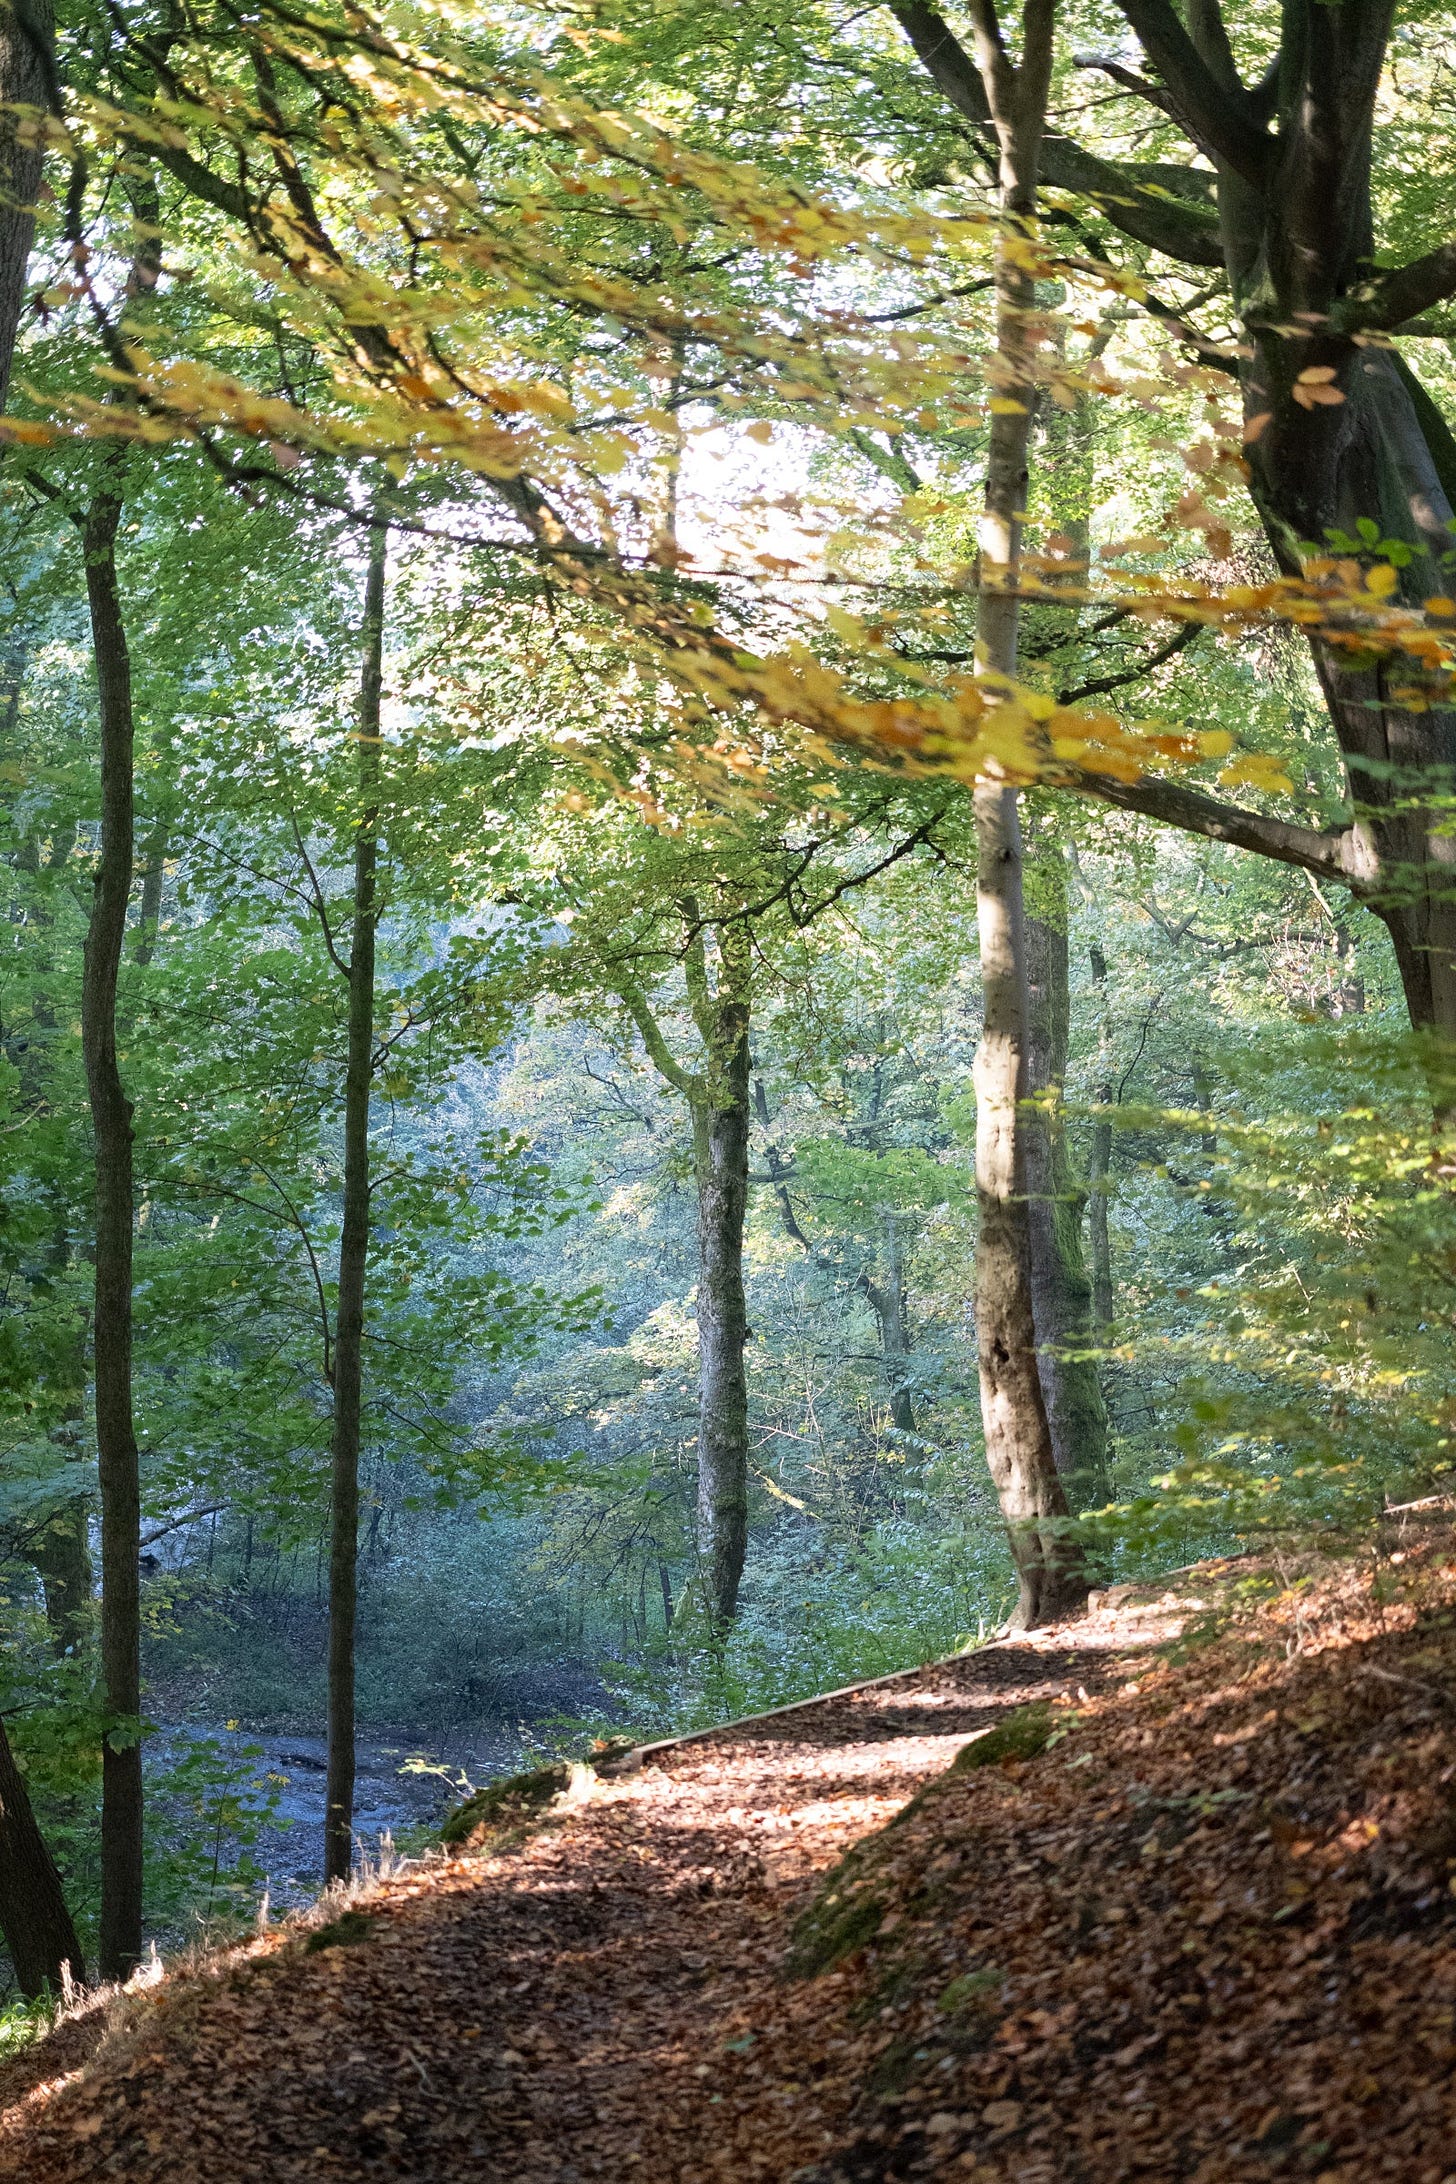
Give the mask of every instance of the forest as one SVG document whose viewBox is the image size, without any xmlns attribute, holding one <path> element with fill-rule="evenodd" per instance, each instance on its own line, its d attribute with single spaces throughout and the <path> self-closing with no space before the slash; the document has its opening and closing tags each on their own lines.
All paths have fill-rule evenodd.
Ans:
<svg viewBox="0 0 1456 2184">
<path fill-rule="evenodd" d="M 383 1855 L 422 1853 L 448 1807 L 525 1768 L 686 1733 L 1075 1623 L 1113 1590 L 1241 1554 L 1276 1572 L 1445 1502 L 1456 1457 L 1456 849 L 1456 26 L 1439 0 L 1019 0 L 888 0 L 0 0 L 0 1631 L 0 2054 L 36 2035 L 57 1999 L 263 1927 Z"/>
</svg>

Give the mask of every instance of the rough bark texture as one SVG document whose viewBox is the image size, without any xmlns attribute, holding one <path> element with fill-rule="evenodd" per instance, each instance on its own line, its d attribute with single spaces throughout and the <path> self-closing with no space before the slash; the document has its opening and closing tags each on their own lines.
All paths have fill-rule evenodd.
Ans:
<svg viewBox="0 0 1456 2184">
<path fill-rule="evenodd" d="M 698 1498 L 698 1554 L 706 1597 L 716 1620 L 726 1622 L 734 1616 L 747 1547 L 748 1432 L 746 1359 L 747 1317 L 743 1275 L 743 1236 L 747 1195 L 750 1116 L 747 1002 L 722 995 L 717 1002 L 713 1032 L 716 1053 L 709 1077 L 709 1097 L 694 1102 L 693 1115 L 698 1214 L 699 1275 L 697 1313 L 700 1359 Z"/>
<path fill-rule="evenodd" d="M 387 530 L 372 532 L 364 611 L 364 648 L 358 748 L 359 808 L 354 851 L 354 892 L 348 977 L 348 1043 L 345 1087 L 343 1199 L 333 1371 L 332 1489 L 330 1551 L 325 1881 L 345 1880 L 352 1868 L 355 1767 L 355 1647 L 364 1319 L 371 1194 L 369 1127 L 374 1048 L 378 796 Z"/>
<path fill-rule="evenodd" d="M 1078 1604 L 1087 1590 L 1069 1521 L 1069 1504 L 1055 1461 L 1039 1373 L 1031 1290 L 1026 1158 L 1019 1106 L 1026 1096 L 1028 1019 L 1021 838 L 1016 791 L 988 772 L 973 789 L 978 851 L 977 896 L 984 1016 L 975 1064 L 978 1225 L 975 1298 L 982 1415 L 987 1457 L 1019 1577 L 1015 1624 L 1034 1628 Z M 1015 678 L 1019 620 L 1015 584 L 1020 555 L 1033 395 L 1030 323 L 1035 300 L 1032 283 L 1018 261 L 1016 229 L 1034 210 L 1038 153 L 1050 69 L 1052 18 L 1051 0 L 1027 0 L 1022 67 L 1013 75 L 989 6 L 973 7 L 979 63 L 1000 146 L 1000 200 L 1005 226 L 996 257 L 998 385 L 1011 399 L 991 417 L 982 546 L 977 668 L 993 689 Z"/>
<path fill-rule="evenodd" d="M 142 1939 L 142 1773 L 140 1735 L 139 1570 L 140 1516 L 138 1461 L 132 1407 L 133 1110 L 122 1085 L 117 1056 L 117 983 L 133 872 L 133 720 L 130 665 L 117 579 L 115 544 L 122 499 L 111 483 L 94 496 L 83 531 L 89 606 L 100 699 L 101 745 L 101 834 L 94 902 L 85 946 L 82 999 L 82 1038 L 95 1145 L 95 1211 L 94 1369 L 102 1564 L 101 1657 L 107 1732 L 103 1745 L 103 1771 L 99 1964 L 103 1979 L 125 1978 L 140 1959 Z"/>
<path fill-rule="evenodd" d="M 1089 1198 L 1074 1172 L 1062 1105 L 1069 1035 L 1070 988 L 1065 876 L 1059 857 L 1054 853 L 1039 861 L 1040 905 L 1047 915 L 1026 922 L 1029 1003 L 1028 1092 L 1036 1104 L 1026 1116 L 1032 1294 L 1040 1377 L 1057 1466 L 1074 1509 L 1095 1506 L 1107 1498 L 1107 1413 L 1092 1329 L 1093 1290 L 1083 1246 L 1083 1217 Z"/>
<path fill-rule="evenodd" d="M 4 1727 L 0 1720 L 0 1928 L 22 1992 L 33 2000 L 48 1991 L 59 1998 L 67 1976 L 79 1986 L 85 1983 L 85 1965 L 54 1863 L 35 1820 L 24 1779 L 18 1770 Z"/>
<path fill-rule="evenodd" d="M 0 410 L 4 409 L 25 293 L 27 268 L 34 227 L 34 207 L 41 176 L 41 153 L 37 143 L 22 141 L 21 116 L 10 109 L 22 105 L 44 110 L 55 106 L 54 15 L 52 0 L 0 0 Z"/>
<path fill-rule="evenodd" d="M 1284 0 L 1280 56 L 1257 88 L 1240 80 L 1219 0 L 1197 0 L 1183 21 L 1168 0 L 1119 0 L 1142 46 L 1156 101 L 1214 167 L 1211 179 L 1188 169 L 1181 185 L 1132 165 L 1121 169 L 1121 190 L 1078 168 L 1087 157 L 1061 137 L 1047 141 L 1047 177 L 1091 199 L 1116 227 L 1161 249 L 1188 264 L 1223 267 L 1243 333 L 1235 362 L 1247 424 L 1252 496 L 1281 569 L 1299 571 L 1302 543 L 1322 547 L 1331 528 L 1353 536 L 1362 517 L 1416 550 L 1399 577 L 1398 598 L 1413 606 L 1450 588 L 1440 564 L 1456 497 L 1456 439 L 1402 358 L 1359 337 L 1392 333 L 1456 292 L 1456 247 L 1444 243 L 1403 267 L 1379 268 L 1371 185 L 1372 120 L 1394 14 L 1393 0 Z M 1388 925 L 1413 1025 L 1456 1040 L 1456 848 L 1445 823 L 1456 772 L 1456 717 L 1446 705 L 1409 709 L 1410 671 L 1332 649 L 1314 632 L 1309 641 L 1348 773 L 1352 818 L 1324 832 L 1158 781 L 1122 784 L 1075 775 L 1079 789 L 1178 826 L 1270 855 L 1348 884 Z M 971 58 L 933 8 L 899 5 L 893 9 L 925 66 L 955 109 L 990 136 L 987 96 Z M 1332 374 L 1314 397 L 1306 372 Z"/>
</svg>

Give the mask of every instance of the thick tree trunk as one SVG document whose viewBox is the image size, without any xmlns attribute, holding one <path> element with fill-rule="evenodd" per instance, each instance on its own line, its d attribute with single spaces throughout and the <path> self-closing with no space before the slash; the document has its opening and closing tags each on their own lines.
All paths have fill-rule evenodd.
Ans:
<svg viewBox="0 0 1456 2184">
<path fill-rule="evenodd" d="M 1375 230 L 1371 186 L 1371 125 L 1393 13 L 1391 0 L 1348 0 L 1338 8 L 1286 7 L 1276 135 L 1253 131 L 1218 0 L 1200 0 L 1188 26 L 1205 78 L 1200 122 L 1218 170 L 1218 213 L 1225 267 L 1246 332 L 1239 364 L 1253 499 L 1281 569 L 1299 574 L 1307 547 L 1325 551 L 1332 528 L 1354 538 L 1362 518 L 1417 550 L 1399 576 L 1399 596 L 1414 607 L 1450 588 L 1440 560 L 1449 550 L 1456 489 L 1456 444 L 1440 414 L 1393 350 L 1350 337 L 1369 325 L 1396 326 L 1409 314 L 1372 273 Z M 1456 1040 L 1456 844 L 1449 834 L 1449 799 L 1456 782 L 1456 716 L 1445 706 L 1411 711 L 1398 694 L 1419 678 L 1395 662 L 1369 663 L 1311 633 L 1312 655 L 1346 764 L 1356 816 L 1347 859 L 1351 878 L 1390 931 L 1412 1024 Z M 1153 27 L 1144 0 L 1124 0 L 1124 9 L 1146 43 Z M 1176 72 L 1183 63 L 1171 48 L 1159 64 Z"/>
<path fill-rule="evenodd" d="M 16 1764 L 5 1730 L 0 1720 L 0 1928 L 22 1992 L 33 2000 L 48 1991 L 57 1998 L 63 1993 L 67 1975 L 77 1986 L 85 1983 L 85 1964 L 54 1863 L 35 1820 L 25 1782 Z"/>
<path fill-rule="evenodd" d="M 347 1879 L 352 1867 L 355 1766 L 355 1649 L 364 1318 L 371 1193 L 369 1127 L 374 1055 L 379 767 L 387 529 L 374 530 L 366 585 L 358 760 L 359 813 L 355 836 L 344 1129 L 344 1179 L 333 1375 L 332 1491 L 329 1578 L 328 1738 L 325 1846 L 325 1882 Z"/>
<path fill-rule="evenodd" d="M 984 1003 L 983 1029 L 975 1061 L 978 1227 L 975 1297 L 982 1416 L 987 1458 L 1016 1565 L 1019 1593 L 1013 1623 L 1034 1629 L 1081 1603 L 1087 1588 L 1069 1526 L 1070 1506 L 1057 1470 L 1042 1389 L 1032 1300 L 1024 1135 L 1018 1117 L 1026 1093 L 1027 1011 L 1020 833 L 1015 792 L 983 780 L 974 791 L 978 849 L 978 919 Z"/>
<path fill-rule="evenodd" d="M 83 530 L 89 605 L 100 696 L 101 748 L 101 836 L 94 902 L 85 946 L 82 1000 L 82 1038 L 95 1144 L 96 1261 L 93 1340 L 102 1562 L 101 1656 L 106 1728 L 103 1756 L 99 1965 L 103 1979 L 124 1979 L 141 1959 L 143 1786 L 140 1736 L 139 1473 L 132 1407 L 133 1110 L 121 1082 L 116 1048 L 118 976 L 133 872 L 133 719 L 130 666 L 114 558 L 121 497 L 110 484 L 96 493 Z"/>
<path fill-rule="evenodd" d="M 719 1009 L 719 1060 L 709 1074 L 710 1097 L 693 1102 L 693 1117 L 698 1213 L 699 1275 L 697 1311 L 700 1359 L 698 1471 L 698 1552 L 706 1601 L 717 1624 L 727 1624 L 735 1613 L 746 1553 L 748 1508 L 747 1319 L 743 1264 L 750 1122 L 748 1016 L 746 1007 L 726 1001 Z"/>
<path fill-rule="evenodd" d="M 0 0 L 0 410 L 4 409 L 25 293 L 26 277 L 34 224 L 34 207 L 41 176 L 41 151 L 35 142 L 21 141 L 21 117 L 12 110 L 17 105 L 51 110 L 55 104 L 54 15 L 52 0 Z"/>
<path fill-rule="evenodd" d="M 1019 1113 L 1027 1091 L 1028 1001 L 1021 837 L 1017 793 L 988 768 L 972 791 L 978 850 L 977 907 L 983 992 L 983 1029 L 975 1061 L 978 1226 L 975 1302 L 983 1427 L 988 1460 L 1018 1576 L 1017 1627 L 1036 1627 L 1079 1605 L 1087 1591 L 1066 1495 L 1055 1462 L 1039 1373 L 1031 1289 L 1026 1154 Z M 1052 0 L 1026 0 L 1023 62 L 1013 78 L 990 8 L 974 7 L 977 53 L 1000 144 L 1000 198 L 1005 225 L 996 250 L 996 380 L 1003 399 L 991 417 L 983 519 L 977 665 L 993 692 L 1014 682 L 1018 664 L 1017 574 L 1026 497 L 1033 388 L 1033 283 L 1024 268 L 1021 228 L 1034 212 L 1038 153 L 1050 71 Z"/>
<path fill-rule="evenodd" d="M 1084 194 L 1114 226 L 1192 266 L 1223 265 L 1242 327 L 1238 353 L 1251 492 L 1280 568 L 1299 574 L 1306 546 L 1324 552 L 1331 529 L 1355 540 L 1361 519 L 1418 551 L 1399 573 L 1398 600 L 1414 608 L 1452 589 L 1441 563 L 1456 495 L 1456 438 L 1387 338 L 1456 294 L 1456 253 L 1445 243 L 1398 268 L 1378 264 L 1392 238 L 1377 238 L 1371 184 L 1373 122 L 1394 14 L 1392 0 L 1283 0 L 1278 60 L 1258 87 L 1240 81 L 1220 0 L 1191 0 L 1182 12 L 1160 0 L 1118 0 L 1141 44 L 1156 101 L 1215 170 L 1210 194 L 1201 168 L 1099 162 L 1065 138 L 1048 140 L 1045 171 L 1063 188 Z M 1456 844 L 1448 830 L 1449 799 L 1456 780 L 1456 716 L 1447 704 L 1409 705 L 1416 669 L 1332 646 L 1314 630 L 1308 640 L 1348 770 L 1353 822 L 1332 835 L 1154 779 L 1130 785 L 1079 775 L 1076 786 L 1117 805 L 1345 881 L 1389 928 L 1412 1023 L 1448 1049 L 1456 1038 Z M 940 13 L 918 0 L 892 0 L 893 10 L 941 92 L 984 138 L 993 133 L 982 76 Z M 1382 557 L 1362 545 L 1357 558 L 1371 565 Z"/>
<path fill-rule="evenodd" d="M 1070 992 L 1065 873 L 1055 851 L 1040 864 L 1046 917 L 1026 920 L 1029 999 L 1028 1091 L 1036 1104 L 1026 1117 L 1032 1295 L 1040 1378 L 1057 1466 L 1074 1509 L 1090 1507 L 1106 1498 L 1108 1422 L 1092 1328 L 1093 1293 L 1081 1237 L 1087 1194 L 1075 1178 L 1061 1101 L 1067 1063 Z"/>
<path fill-rule="evenodd" d="M 1281 567 L 1296 572 L 1301 541 L 1323 543 L 1330 528 L 1353 536 L 1362 517 L 1417 549 L 1399 576 L 1400 595 L 1414 606 L 1450 587 L 1439 558 L 1451 549 L 1449 524 L 1456 509 L 1456 451 L 1433 409 L 1426 418 L 1407 377 L 1389 353 L 1334 340 L 1289 342 L 1270 335 L 1246 369 L 1244 404 L 1247 417 L 1273 416 L 1249 451 L 1256 504 Z M 1456 845 L 1449 832 L 1449 800 L 1456 787 L 1456 714 L 1444 706 L 1413 712 L 1394 695 L 1416 678 L 1393 661 L 1366 665 L 1314 638 L 1314 661 L 1346 764 L 1356 811 L 1356 875 L 1360 891 L 1390 932 L 1412 1024 L 1456 1042 Z M 1297 371 L 1313 364 L 1333 367 L 1344 403 L 1304 410 L 1289 393 Z M 1443 433 L 1449 448 L 1435 449 L 1426 431 Z"/>
</svg>

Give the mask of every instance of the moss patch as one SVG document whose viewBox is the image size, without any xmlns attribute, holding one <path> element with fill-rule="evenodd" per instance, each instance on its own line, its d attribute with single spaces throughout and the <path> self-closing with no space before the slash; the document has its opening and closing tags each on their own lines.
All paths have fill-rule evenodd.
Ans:
<svg viewBox="0 0 1456 2184">
<path fill-rule="evenodd" d="M 1046 1749 L 1055 1731 L 1057 1720 L 1050 1702 L 1040 1701 L 1015 1709 L 1001 1724 L 964 1747 L 947 1771 L 957 1774 L 1034 1758 Z"/>
<path fill-rule="evenodd" d="M 450 1813 L 440 1827 L 440 1840 L 448 1846 L 480 1848 L 487 1841 L 514 1833 L 539 1816 L 569 1785 L 572 1764 L 583 1764 L 605 1777 L 621 1770 L 622 1763 L 636 1747 L 629 1738 L 598 1739 L 582 1762 L 557 1761 L 486 1785 Z"/>
<path fill-rule="evenodd" d="M 337 1946 L 355 1946 L 370 1940 L 375 1924 L 375 1915 L 356 1909 L 345 1911 L 336 1919 L 312 1931 L 304 1943 L 305 1953 L 313 1953 Z"/>
<path fill-rule="evenodd" d="M 554 1763 L 486 1785 L 449 1814 L 440 1828 L 442 1842 L 452 1846 L 477 1846 L 488 1837 L 510 1829 L 537 1815 L 568 1786 L 569 1769 L 566 1763 Z"/>
</svg>

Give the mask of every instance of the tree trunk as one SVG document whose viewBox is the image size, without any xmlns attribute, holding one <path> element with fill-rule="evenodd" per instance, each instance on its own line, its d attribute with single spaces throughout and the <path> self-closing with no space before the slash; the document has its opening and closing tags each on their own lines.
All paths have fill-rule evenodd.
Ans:
<svg viewBox="0 0 1456 2184">
<path fill-rule="evenodd" d="M 147 839 L 133 960 L 139 968 L 148 968 L 154 956 L 160 920 L 165 873 L 168 827 L 166 819 L 158 817 Z"/>
<path fill-rule="evenodd" d="M 709 1072 L 710 1097 L 694 1102 L 693 1119 L 698 1211 L 699 1277 L 697 1311 L 700 1358 L 698 1497 L 698 1552 L 706 1598 L 714 1620 L 725 1625 L 735 1614 L 747 1543 L 748 1424 L 746 1363 L 747 1319 L 743 1272 L 743 1240 L 747 1197 L 750 1118 L 748 1019 L 747 1007 L 727 1000 L 718 1009 L 718 1062 Z"/>
<path fill-rule="evenodd" d="M 20 141 L 20 117 L 9 109 L 21 105 L 50 110 L 56 108 L 53 0 L 0 0 L 0 411 L 5 405 L 22 309 L 34 223 L 33 210 L 41 176 L 42 155 L 38 144 Z"/>
<path fill-rule="evenodd" d="M 1268 336 L 1246 372 L 1244 406 L 1247 417 L 1275 414 L 1250 451 L 1256 503 L 1277 558 L 1287 572 L 1299 569 L 1298 542 L 1323 542 L 1329 528 L 1353 535 L 1362 516 L 1418 550 L 1399 576 L 1400 596 L 1415 608 L 1451 583 L 1439 560 L 1450 548 L 1450 524 L 1456 505 L 1456 447 L 1445 463 L 1427 441 L 1408 377 L 1388 353 L 1333 340 L 1291 342 Z M 1360 892 L 1389 930 L 1412 1025 L 1456 1041 L 1456 845 L 1449 832 L 1449 801 L 1456 784 L 1456 715 L 1446 706 L 1411 712 L 1392 693 L 1416 679 L 1394 662 L 1363 665 L 1314 638 L 1314 661 L 1352 785 Z M 1289 395 L 1296 372 L 1312 364 L 1332 365 L 1345 403 L 1304 411 Z M 1432 407 L 1433 430 L 1445 431 Z"/>
<path fill-rule="evenodd" d="M 903 1247 L 898 1217 L 892 1211 L 883 1216 L 883 1280 L 865 1276 L 862 1284 L 865 1296 L 875 1313 L 879 1329 L 885 1381 L 889 1390 L 891 1424 L 896 1431 L 915 1435 L 917 1426 L 908 1378 L 910 1348 Z"/>
<path fill-rule="evenodd" d="M 1025 1145 L 1018 1112 L 1027 1092 L 1028 1013 L 1021 840 L 1017 793 L 989 768 L 972 791 L 978 850 L 977 904 L 983 991 L 983 1029 L 975 1061 L 978 1227 L 975 1300 L 983 1427 L 988 1462 L 1007 1530 L 1020 1588 L 1013 1623 L 1026 1629 L 1053 1620 L 1085 1599 L 1086 1585 L 1054 1456 L 1038 1368 L 1031 1288 Z M 999 138 L 1002 227 L 996 250 L 996 381 L 1003 400 L 992 414 L 983 520 L 977 666 L 993 692 L 1014 682 L 1018 663 L 1017 572 L 1019 568 L 1033 402 L 1033 284 L 1023 266 L 1023 229 L 1035 206 L 1037 161 L 1051 62 L 1052 0 L 1026 0 L 1023 61 L 1013 78 L 990 8 L 974 6 L 978 55 Z"/>
<path fill-rule="evenodd" d="M 112 483 L 94 496 L 83 530 L 88 597 L 100 696 L 101 748 L 101 834 L 94 903 L 85 944 L 82 1001 L 82 1038 L 95 1144 L 96 1251 L 94 1321 L 94 1366 L 102 1561 L 101 1657 L 106 1727 L 103 1748 L 99 1965 L 103 1979 L 125 1979 L 141 1958 L 143 1789 L 140 1732 L 139 1556 L 140 1516 L 138 1459 L 132 1408 L 133 1110 L 121 1083 L 116 1050 L 117 983 L 133 871 L 133 718 L 130 669 L 114 553 L 122 499 Z"/>
<path fill-rule="evenodd" d="M 1088 1167 L 1089 1233 L 1092 1261 L 1092 1332 L 1097 1349 L 1107 1351 L 1115 1338 L 1115 1307 L 1108 1217 L 1109 1211 L 1112 1124 L 1110 1113 L 1115 1093 L 1111 1079 L 1111 1030 L 1106 996 L 1107 970 L 1104 952 L 1094 943 L 1089 952 L 1093 982 L 1098 996 L 1099 1016 L 1098 1074 L 1093 1098 L 1101 1111 L 1093 1123 Z"/>
<path fill-rule="evenodd" d="M 14 1760 L 4 1725 L 0 1720 L 0 1926 L 22 1993 L 34 2000 L 48 1991 L 58 1998 L 64 1990 L 67 1972 L 77 1986 L 85 1983 L 85 1964 L 54 1863 L 35 1820 L 25 1782 Z"/>
<path fill-rule="evenodd" d="M 1074 1176 L 1062 1104 L 1068 1045 L 1070 1005 L 1066 882 L 1060 855 L 1054 851 L 1039 862 L 1047 917 L 1026 920 L 1029 998 L 1028 1091 L 1037 1104 L 1026 1117 L 1032 1297 L 1040 1377 L 1056 1463 L 1074 1510 L 1106 1500 L 1108 1420 L 1092 1329 L 1093 1294 L 1081 1238 L 1087 1195 Z"/>
<path fill-rule="evenodd" d="M 1370 131 L 1393 11 L 1389 0 L 1345 0 L 1341 7 L 1285 8 L 1285 44 L 1278 80 L 1277 134 L 1247 131 L 1247 107 L 1217 0 L 1201 0 L 1188 26 L 1206 80 L 1194 126 L 1203 130 L 1217 167 L 1219 229 L 1227 277 L 1245 330 L 1239 361 L 1252 496 L 1280 567 L 1297 575 L 1308 545 L 1325 552 L 1332 528 L 1354 538 L 1362 518 L 1417 550 L 1398 578 L 1398 596 L 1414 608 L 1450 587 L 1441 565 L 1456 497 L 1456 443 L 1437 409 L 1393 349 L 1354 338 L 1368 327 L 1398 326 L 1409 314 L 1393 293 L 1382 302 L 1374 258 Z M 1411 711 L 1397 693 L 1420 678 L 1395 662 L 1361 663 L 1360 656 L 1327 643 L 1312 631 L 1312 655 L 1346 765 L 1355 812 L 1347 860 L 1351 878 L 1390 931 L 1412 1024 L 1456 1040 L 1456 844 L 1449 833 L 1449 798 L 1456 781 L 1456 717 L 1447 706 Z M 1139 35 L 1151 32 L 1141 0 L 1124 0 Z M 1330 375 L 1314 396 L 1301 374 Z"/>
<path fill-rule="evenodd" d="M 329 1576 L 328 1737 L 324 1881 L 346 1880 L 352 1867 L 355 1760 L 355 1654 L 364 1313 L 370 1214 L 370 1098 L 373 1075 L 380 733 L 387 529 L 381 524 L 373 530 L 365 596 L 358 763 L 359 812 L 354 844 L 354 895 L 348 979 L 348 1042 L 345 1088 L 343 1201 L 333 1373 L 332 1489 Z"/>
</svg>

